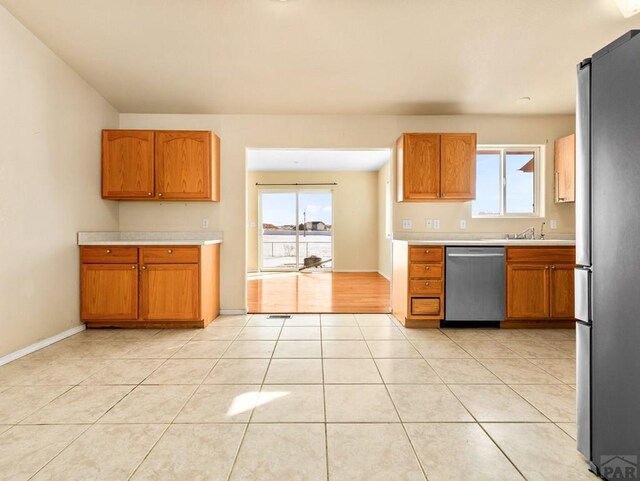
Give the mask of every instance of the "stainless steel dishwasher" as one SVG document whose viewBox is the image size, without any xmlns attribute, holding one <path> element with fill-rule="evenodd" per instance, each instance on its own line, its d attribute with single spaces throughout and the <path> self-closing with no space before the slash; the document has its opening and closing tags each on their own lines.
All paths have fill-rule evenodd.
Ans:
<svg viewBox="0 0 640 481">
<path fill-rule="evenodd" d="M 503 321 L 505 314 L 505 251 L 503 247 L 446 247 L 445 291 L 445 321 Z"/>
</svg>

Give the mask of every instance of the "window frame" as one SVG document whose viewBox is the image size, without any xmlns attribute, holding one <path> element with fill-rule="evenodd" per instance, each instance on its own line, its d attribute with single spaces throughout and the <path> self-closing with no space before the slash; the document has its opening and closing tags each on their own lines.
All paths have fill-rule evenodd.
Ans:
<svg viewBox="0 0 640 481">
<path fill-rule="evenodd" d="M 473 214 L 473 205 L 472 208 L 472 218 L 482 219 L 519 218 L 537 218 L 542 217 L 541 201 L 544 197 L 543 186 L 541 179 L 542 156 L 544 151 L 541 145 L 477 145 L 476 155 L 483 153 L 487 154 L 494 153 L 500 153 L 500 180 L 501 184 L 500 195 L 500 214 Z M 534 208 L 532 213 L 506 213 L 506 190 L 507 186 L 506 175 L 506 155 L 509 153 L 529 153 L 532 152 L 534 156 L 533 199 L 533 204 Z M 476 183 L 476 192 L 478 191 L 478 187 Z M 472 202 L 476 202 L 475 198 Z"/>
</svg>

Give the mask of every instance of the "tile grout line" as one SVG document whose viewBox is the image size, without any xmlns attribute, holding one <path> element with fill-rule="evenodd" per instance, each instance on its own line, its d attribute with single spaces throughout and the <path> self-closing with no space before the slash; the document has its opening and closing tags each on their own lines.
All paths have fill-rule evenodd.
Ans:
<svg viewBox="0 0 640 481">
<path fill-rule="evenodd" d="M 234 457 L 229 470 L 228 476 L 226 477 L 226 481 L 230 480 L 236 465 L 241 449 L 243 445 L 256 408 L 260 406 L 255 405 L 251 410 L 251 413 L 247 421 L 241 437 Z M 263 376 L 255 402 L 257 404 L 260 398 L 266 377 L 269 371 L 272 360 L 284 326 L 284 322 L 283 322 L 278 335 L 278 338 L 275 343 L 268 362 L 267 367 Z M 250 322 L 248 318 L 247 323 Z"/>
<path fill-rule="evenodd" d="M 329 481 L 330 478 L 329 467 L 328 434 L 328 428 L 326 406 L 326 395 L 325 384 L 324 363 L 323 338 L 323 333 L 322 314 L 319 315 L 320 321 L 320 357 L 321 367 L 322 381 L 323 403 L 324 428 L 325 440 L 325 458 L 326 480 Z"/>
<path fill-rule="evenodd" d="M 385 390 L 390 400 L 403 431 L 410 445 L 416 461 L 425 479 L 425 481 L 429 481 L 426 471 L 418 455 L 414 445 L 407 431 L 401 416 L 390 392 L 386 382 L 385 382 L 371 351 L 369 345 L 365 341 L 365 344 L 370 353 L 372 360 L 377 371 L 380 377 Z"/>
</svg>

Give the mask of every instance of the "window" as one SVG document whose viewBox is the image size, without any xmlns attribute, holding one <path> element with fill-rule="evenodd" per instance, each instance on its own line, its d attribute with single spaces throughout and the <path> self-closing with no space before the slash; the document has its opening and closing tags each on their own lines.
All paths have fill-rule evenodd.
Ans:
<svg viewBox="0 0 640 481">
<path fill-rule="evenodd" d="M 493 217 L 508 216 L 515 217 L 538 216 L 538 180 L 540 147 L 485 147 L 479 146 L 476 161 L 476 198 L 472 204 L 472 217 Z"/>
</svg>

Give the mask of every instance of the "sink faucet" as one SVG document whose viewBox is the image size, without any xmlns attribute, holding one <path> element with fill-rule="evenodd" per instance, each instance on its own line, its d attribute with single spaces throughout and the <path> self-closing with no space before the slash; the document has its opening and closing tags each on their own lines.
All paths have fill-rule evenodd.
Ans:
<svg viewBox="0 0 640 481">
<path fill-rule="evenodd" d="M 540 239 L 543 240 L 544 240 L 545 236 L 544 231 L 545 222 L 542 222 L 540 232 Z"/>
<path fill-rule="evenodd" d="M 530 233 L 531 235 L 530 239 L 535 239 L 535 229 L 534 227 L 530 227 L 517 234 L 515 234 L 513 238 L 516 239 L 525 239 L 527 238 L 527 234 Z"/>
</svg>

